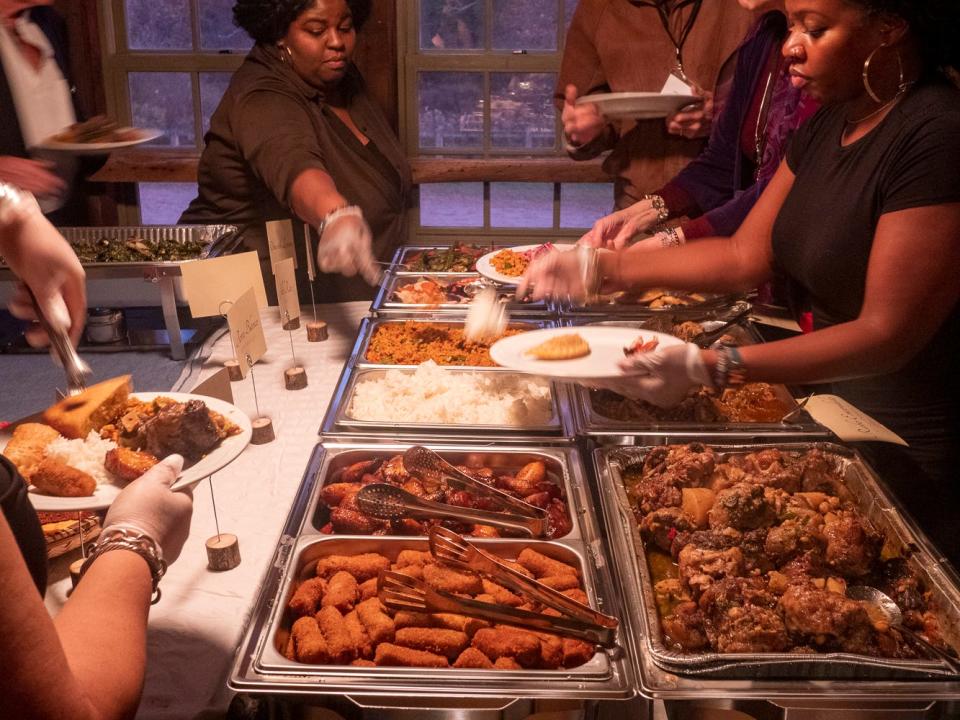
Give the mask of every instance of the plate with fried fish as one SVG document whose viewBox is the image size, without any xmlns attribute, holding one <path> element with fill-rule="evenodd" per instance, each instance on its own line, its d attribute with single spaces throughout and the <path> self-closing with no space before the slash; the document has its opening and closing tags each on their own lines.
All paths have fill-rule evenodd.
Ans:
<svg viewBox="0 0 960 720">
<path fill-rule="evenodd" d="M 614 378 L 624 375 L 619 363 L 625 356 L 638 352 L 647 352 L 656 348 L 683 343 L 677 338 L 668 334 L 628 327 L 608 326 L 584 326 L 542 329 L 523 333 L 499 340 L 491 346 L 490 356 L 498 365 L 522 372 L 556 378 L 576 380 Z"/>
</svg>

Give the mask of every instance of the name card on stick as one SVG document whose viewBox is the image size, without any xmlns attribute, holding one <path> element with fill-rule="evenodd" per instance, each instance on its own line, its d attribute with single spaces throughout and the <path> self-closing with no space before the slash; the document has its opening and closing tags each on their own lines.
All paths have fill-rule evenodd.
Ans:
<svg viewBox="0 0 960 720">
<path fill-rule="evenodd" d="M 274 269 L 280 313 L 282 322 L 288 323 L 300 317 L 300 307 L 293 258 L 287 258 L 275 264 Z"/>
<path fill-rule="evenodd" d="M 827 427 L 842 440 L 850 442 L 859 441 L 875 441 L 892 443 L 905 446 L 909 444 L 900 436 L 843 399 L 835 395 L 825 394 L 812 396 L 805 406 L 805 411 L 819 423 Z"/>
<path fill-rule="evenodd" d="M 267 299 L 258 257 L 256 252 L 247 252 L 222 257 L 188 262 L 181 265 L 182 278 L 191 314 L 194 318 L 221 315 L 223 303 L 234 301 L 245 291 L 251 288 L 257 307 L 267 307 Z"/>
<path fill-rule="evenodd" d="M 278 263 L 287 258 L 293 258 L 294 268 L 297 267 L 294 236 L 292 223 L 290 219 L 284 220 L 270 221 L 265 224 L 272 270 L 275 274 Z"/>
<path fill-rule="evenodd" d="M 227 320 L 236 354 L 236 359 L 243 377 L 249 372 L 250 363 L 254 363 L 266 353 L 267 347 L 258 307 L 253 289 L 248 289 L 232 304 L 227 313 Z"/>
</svg>

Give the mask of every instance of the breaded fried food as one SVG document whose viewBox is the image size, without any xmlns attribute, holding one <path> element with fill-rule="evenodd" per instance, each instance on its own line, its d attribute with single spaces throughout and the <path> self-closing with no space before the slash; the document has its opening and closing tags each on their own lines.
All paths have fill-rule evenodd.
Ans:
<svg viewBox="0 0 960 720">
<path fill-rule="evenodd" d="M 459 656 L 453 664 L 453 668 L 472 669 L 494 669 L 494 664 L 490 659 L 480 651 L 473 647 L 467 647 Z"/>
<path fill-rule="evenodd" d="M 509 656 L 500 656 L 494 663 L 494 669 L 505 670 L 521 670 L 524 668 L 515 659 Z"/>
<path fill-rule="evenodd" d="M 66 397 L 44 411 L 43 420 L 66 437 L 74 439 L 86 437 L 91 430 L 99 430 L 118 415 L 132 389 L 131 376 L 126 375 L 104 381 L 88 387 L 78 395 Z"/>
<path fill-rule="evenodd" d="M 517 629 L 503 626 L 496 627 L 478 630 L 472 641 L 472 646 L 478 649 L 490 658 L 495 660 L 505 656 L 513 658 L 523 667 L 532 667 L 540 660 L 540 639 L 532 633 Z"/>
<path fill-rule="evenodd" d="M 320 607 L 321 600 L 326 590 L 327 584 L 325 580 L 318 577 L 313 577 L 300 584 L 288 603 L 288 607 L 292 614 L 297 617 L 315 614 Z"/>
<path fill-rule="evenodd" d="M 562 591 L 562 594 L 584 605 L 590 606 L 589 599 L 585 592 L 578 587 L 568 590 Z"/>
<path fill-rule="evenodd" d="M 543 669 L 556 669 L 563 666 L 565 657 L 564 650 L 563 638 L 558 636 L 546 633 L 535 633 L 540 640 L 541 645 L 540 660 L 539 666 Z"/>
<path fill-rule="evenodd" d="M 346 613 L 352 610 L 358 599 L 358 584 L 353 575 L 343 571 L 339 571 L 332 576 L 327 583 L 327 589 L 321 601 L 321 607 L 335 607 L 340 613 Z"/>
<path fill-rule="evenodd" d="M 326 484 L 321 490 L 321 496 L 325 504 L 329 507 L 337 507 L 348 497 L 354 495 L 359 491 L 361 486 L 357 483 L 353 482 L 340 482 Z"/>
<path fill-rule="evenodd" d="M 345 625 L 343 617 L 339 611 L 333 606 L 328 606 L 323 608 L 314 616 L 326 642 L 329 655 L 335 663 L 347 663 L 356 657 L 359 651 Z"/>
<path fill-rule="evenodd" d="M 484 592 L 493 597 L 496 604 L 505 605 L 517 607 L 524 603 L 523 599 L 506 588 L 494 582 L 483 578 L 482 583 Z"/>
<path fill-rule="evenodd" d="M 545 577 L 553 575 L 573 575 L 579 577 L 579 572 L 572 566 L 549 557 L 529 548 L 524 548 L 517 557 L 517 561 L 537 578 Z"/>
<path fill-rule="evenodd" d="M 573 359 L 590 355 L 590 345 L 577 333 L 568 333 L 566 334 L 558 335 L 546 341 L 527 350 L 525 354 L 540 360 L 552 361 Z"/>
<path fill-rule="evenodd" d="M 573 668 L 582 665 L 592 659 L 595 653 L 595 647 L 591 644 L 581 640 L 570 638 L 563 638 L 563 668 Z"/>
<path fill-rule="evenodd" d="M 539 579 L 540 583 L 558 591 L 564 591 L 574 589 L 579 589 L 580 585 L 579 580 L 576 575 L 570 574 L 565 575 L 556 575 L 543 577 Z"/>
<path fill-rule="evenodd" d="M 395 644 L 444 656 L 451 660 L 456 658 L 471 642 L 465 633 L 453 630 L 422 627 L 408 627 L 397 630 L 394 641 Z"/>
<path fill-rule="evenodd" d="M 88 473 L 51 458 L 46 458 L 39 463 L 34 472 L 31 481 L 40 493 L 47 495 L 62 497 L 81 497 L 94 495 L 97 485 L 96 480 Z"/>
<path fill-rule="evenodd" d="M 472 638 L 476 631 L 491 625 L 488 621 L 457 614 L 449 613 L 435 613 L 431 615 L 432 621 L 432 625 L 452 630 L 456 630 L 464 633 L 468 636 Z"/>
<path fill-rule="evenodd" d="M 417 565 L 434 564 L 433 557 L 429 551 L 421 551 L 406 549 L 400 552 L 394 565 L 394 569 L 399 570 L 408 566 Z"/>
<path fill-rule="evenodd" d="M 138 478 L 160 461 L 149 453 L 118 446 L 105 454 L 104 463 L 107 470 L 120 479 L 129 482 Z"/>
<path fill-rule="evenodd" d="M 474 595 L 483 592 L 481 580 L 476 575 L 458 572 L 446 567 L 432 564 L 424 566 L 423 579 L 429 586 L 437 590 L 458 594 Z"/>
<path fill-rule="evenodd" d="M 394 621 L 386 614 L 385 609 L 377 598 L 372 598 L 357 605 L 356 610 L 361 621 L 371 641 L 375 644 L 385 642 L 392 642 L 395 636 L 396 628 Z"/>
<path fill-rule="evenodd" d="M 428 613 L 423 613 L 411 611 L 397 611 L 393 617 L 394 622 L 397 629 L 412 627 L 427 627 L 433 625 L 433 616 Z"/>
<path fill-rule="evenodd" d="M 378 578 L 374 577 L 359 584 L 358 590 L 360 602 L 372 598 L 377 597 L 378 591 Z"/>
<path fill-rule="evenodd" d="M 283 656 L 289 660 L 293 661 L 297 661 L 294 637 L 292 631 L 288 636 L 286 643 L 284 645 L 282 652 Z"/>
<path fill-rule="evenodd" d="M 344 616 L 344 625 L 347 630 L 356 649 L 356 656 L 363 658 L 368 658 L 372 656 L 373 652 L 373 646 L 362 622 L 355 609 Z"/>
<path fill-rule="evenodd" d="M 296 659 L 301 662 L 313 664 L 328 664 L 331 659 L 326 640 L 319 627 L 317 620 L 312 616 L 303 616 L 293 623 L 291 633 L 294 643 Z"/>
<path fill-rule="evenodd" d="M 377 666 L 425 667 L 440 668 L 449 667 L 449 663 L 446 657 L 423 651 L 384 642 L 377 646 L 374 661 Z"/>
<path fill-rule="evenodd" d="M 356 659 L 350 662 L 350 666 L 363 667 L 376 667 L 376 663 L 374 661 L 367 659 Z"/>
<path fill-rule="evenodd" d="M 15 427 L 11 438 L 2 452 L 17 468 L 20 473 L 28 482 L 32 482 L 32 477 L 39 465 L 43 460 L 46 447 L 54 440 L 60 437 L 59 432 L 48 425 L 40 423 L 24 423 Z"/>
<path fill-rule="evenodd" d="M 316 575 L 321 577 L 328 578 L 340 571 L 344 571 L 354 576 L 358 583 L 377 577 L 380 571 L 389 569 L 391 563 L 389 559 L 377 553 L 365 553 L 351 556 L 331 555 L 317 560 Z"/>
</svg>

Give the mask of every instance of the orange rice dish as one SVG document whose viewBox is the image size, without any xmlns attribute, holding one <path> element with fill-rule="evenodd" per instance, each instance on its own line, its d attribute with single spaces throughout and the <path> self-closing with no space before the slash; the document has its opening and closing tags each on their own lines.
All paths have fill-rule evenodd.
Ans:
<svg viewBox="0 0 960 720">
<path fill-rule="evenodd" d="M 525 271 L 530 261 L 526 253 L 521 253 L 508 249 L 504 249 L 499 252 L 490 259 L 490 262 L 496 271 L 505 276 L 514 277 L 521 276 Z"/>
<path fill-rule="evenodd" d="M 376 327 L 364 357 L 368 362 L 399 365 L 417 365 L 431 359 L 439 365 L 492 367 L 496 365 L 489 355 L 490 343 L 471 343 L 466 341 L 463 326 L 446 324 L 408 321 L 401 323 L 388 323 Z M 522 329 L 508 329 L 500 338 L 522 333 Z"/>
</svg>

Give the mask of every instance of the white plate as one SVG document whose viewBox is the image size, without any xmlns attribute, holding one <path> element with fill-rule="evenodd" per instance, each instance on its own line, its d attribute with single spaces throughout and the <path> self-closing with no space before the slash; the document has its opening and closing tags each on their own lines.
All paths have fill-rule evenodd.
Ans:
<svg viewBox="0 0 960 720">
<path fill-rule="evenodd" d="M 155 129 L 135 129 L 139 136 L 135 139 L 116 142 L 85 143 L 73 142 L 62 142 L 50 136 L 34 147 L 45 150 L 68 153 L 76 155 L 99 155 L 106 154 L 115 150 L 144 144 L 162 136 L 165 132 Z M 120 128 L 120 130 L 126 130 L 131 128 Z"/>
<path fill-rule="evenodd" d="M 618 92 L 583 96 L 577 99 L 576 104 L 594 103 L 603 116 L 613 119 L 646 119 L 665 118 L 684 106 L 701 101 L 703 99 L 692 95 L 651 93 L 647 92 Z"/>
<path fill-rule="evenodd" d="M 535 330 L 501 339 L 490 347 L 490 356 L 498 365 L 522 372 L 561 379 L 594 379 L 615 378 L 624 375 L 618 364 L 625 356 L 623 350 L 641 337 L 645 340 L 658 339 L 661 346 L 683 344 L 680 339 L 668 334 L 634 328 L 602 326 L 585 326 Z M 574 334 L 580 335 L 590 346 L 590 354 L 576 359 L 551 361 L 535 359 L 525 353 L 532 348 L 556 336 Z"/>
<path fill-rule="evenodd" d="M 477 272 L 487 278 L 501 284 L 510 285 L 517 285 L 523 276 L 510 276 L 502 274 L 495 269 L 491 262 L 492 258 L 505 248 L 500 248 L 486 254 L 477 260 L 476 265 Z M 538 248 L 547 243 L 540 243 L 538 244 L 526 245 L 507 248 L 516 252 L 521 253 Z M 564 251 L 572 249 L 576 246 L 572 244 L 552 244 L 557 250 Z"/>
<path fill-rule="evenodd" d="M 218 399 L 201 395 L 173 392 L 134 392 L 133 396 L 144 401 L 149 401 L 157 397 L 166 397 L 179 402 L 185 402 L 196 399 L 205 403 L 209 409 L 221 414 L 240 427 L 241 432 L 222 441 L 220 445 L 198 462 L 186 468 L 172 486 L 173 490 L 182 490 L 190 487 L 229 464 L 245 449 L 251 438 L 252 429 L 249 417 L 237 407 Z M 80 497 L 59 497 L 40 494 L 31 488 L 28 496 L 37 511 L 72 511 L 103 510 L 108 508 L 122 489 L 123 484 L 99 484 L 93 495 Z M 0 431 L 0 450 L 5 447 L 11 436 L 16 423 Z M 35 416 L 22 421 L 42 421 Z"/>
</svg>

